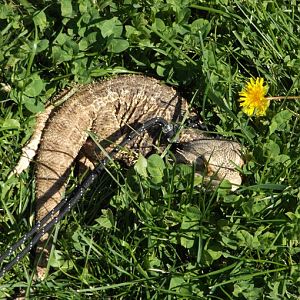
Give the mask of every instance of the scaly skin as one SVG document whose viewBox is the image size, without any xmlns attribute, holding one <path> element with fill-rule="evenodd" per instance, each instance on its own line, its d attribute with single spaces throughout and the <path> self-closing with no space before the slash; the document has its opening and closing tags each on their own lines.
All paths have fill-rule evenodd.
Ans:
<svg viewBox="0 0 300 300">
<path fill-rule="evenodd" d="M 108 140 L 116 143 L 137 124 L 154 117 L 160 116 L 170 122 L 181 121 L 188 108 L 186 101 L 178 95 L 174 89 L 162 84 L 155 79 L 138 75 L 116 77 L 109 80 L 80 87 L 77 92 L 56 111 L 48 121 L 44 130 L 37 156 L 36 187 L 36 220 L 40 220 L 61 200 L 64 189 L 64 183 L 68 175 L 71 166 L 86 142 L 88 135 L 88 131 L 92 131 L 99 137 L 101 141 Z M 201 142 L 204 136 L 201 132 L 193 129 L 183 131 L 180 138 L 184 146 L 177 152 L 179 160 L 190 163 L 199 156 L 203 155 L 203 162 L 209 162 L 210 170 L 218 172 L 219 178 L 224 177 L 235 183 L 240 184 L 240 176 L 234 169 L 234 165 L 242 166 L 242 162 L 239 152 L 240 148 L 237 143 L 226 141 L 220 141 L 206 138 L 205 143 Z M 41 255 L 37 268 L 37 276 L 43 279 L 45 275 L 50 243 L 46 244 L 49 235 L 45 233 L 37 248 L 37 253 Z M 151 134 L 146 134 L 137 141 L 131 147 L 145 154 L 150 150 L 155 130 Z M 233 159 L 234 164 L 228 162 Z M 225 164 L 227 168 L 220 168 Z"/>
</svg>

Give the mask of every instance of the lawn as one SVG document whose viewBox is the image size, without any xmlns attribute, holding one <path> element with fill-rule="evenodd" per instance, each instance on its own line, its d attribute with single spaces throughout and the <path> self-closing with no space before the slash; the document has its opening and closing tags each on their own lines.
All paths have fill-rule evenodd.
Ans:
<svg viewBox="0 0 300 300">
<path fill-rule="evenodd" d="M 234 192 L 224 188 L 210 189 L 195 181 L 193 167 L 173 164 L 170 152 L 164 158 L 157 155 L 148 158 L 148 167 L 142 173 L 137 166 L 126 170 L 120 166 L 115 167 L 101 177 L 80 202 L 53 230 L 55 245 L 50 263 L 50 275 L 41 283 L 33 280 L 33 254 L 28 255 L 0 280 L 0 299 L 12 299 L 21 293 L 29 299 L 184 299 L 300 299 L 300 149 L 299 100 L 288 97 L 300 95 L 300 12 L 297 1 L 187 0 L 50 0 L 5 0 L 0 3 L 0 206 L 0 254 L 30 229 L 34 222 L 34 163 L 19 176 L 8 176 L 20 157 L 22 148 L 33 132 L 36 114 L 42 110 L 60 90 L 75 83 L 87 83 L 117 74 L 140 73 L 155 77 L 176 88 L 188 101 L 212 133 L 242 143 L 246 162 L 241 171 L 243 178 L 243 185 Z M 283 96 L 281 100 L 271 100 L 264 116 L 248 115 L 240 108 L 239 94 L 251 78 L 263 78 L 268 89 L 266 97 Z M 68 187 L 70 192 L 78 180 L 71 176 Z"/>
</svg>

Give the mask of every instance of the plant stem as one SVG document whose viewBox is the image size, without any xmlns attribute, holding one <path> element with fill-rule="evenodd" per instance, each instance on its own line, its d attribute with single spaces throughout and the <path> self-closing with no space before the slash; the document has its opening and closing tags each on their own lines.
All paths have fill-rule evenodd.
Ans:
<svg viewBox="0 0 300 300">
<path fill-rule="evenodd" d="M 300 99 L 300 96 L 278 96 L 274 97 L 266 97 L 267 100 L 287 100 Z"/>
</svg>

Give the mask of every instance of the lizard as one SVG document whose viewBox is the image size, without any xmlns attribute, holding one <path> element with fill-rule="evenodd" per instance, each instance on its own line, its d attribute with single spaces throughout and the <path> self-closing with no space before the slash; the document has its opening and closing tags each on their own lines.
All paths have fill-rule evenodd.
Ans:
<svg viewBox="0 0 300 300">
<path fill-rule="evenodd" d="M 106 80 L 76 87 L 75 91 L 64 104 L 53 111 L 49 109 L 39 117 L 42 124 L 34 148 L 29 155 L 33 157 L 39 144 L 36 156 L 36 221 L 40 220 L 60 202 L 63 196 L 66 179 L 77 156 L 86 156 L 90 161 L 95 162 L 99 156 L 96 152 L 94 143 L 88 142 L 88 131 L 92 132 L 99 137 L 102 147 L 109 150 L 123 138 L 133 128 L 153 117 L 162 117 L 169 122 L 182 122 L 184 118 L 189 112 L 187 101 L 173 88 L 153 78 L 140 75 L 119 75 Z M 201 131 L 193 128 L 181 129 L 177 143 L 178 147 L 175 151 L 176 161 L 191 164 L 196 164 L 196 170 L 200 170 L 220 181 L 227 178 L 233 185 L 233 190 L 241 184 L 241 176 L 235 167 L 240 167 L 244 164 L 241 152 L 241 145 L 233 141 L 211 138 Z M 36 255 L 41 257 L 37 264 L 37 277 L 41 279 L 45 278 L 50 247 L 49 235 L 47 232 L 41 239 L 37 247 Z M 141 135 L 135 142 L 131 144 L 130 148 L 145 155 L 150 152 L 157 137 L 157 129 Z M 119 158 L 131 163 L 126 150 Z"/>
</svg>

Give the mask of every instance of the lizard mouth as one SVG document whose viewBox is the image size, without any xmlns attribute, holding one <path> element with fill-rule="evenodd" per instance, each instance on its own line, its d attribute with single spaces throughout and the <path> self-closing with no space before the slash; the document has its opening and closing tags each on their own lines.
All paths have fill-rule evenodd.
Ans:
<svg viewBox="0 0 300 300">
<path fill-rule="evenodd" d="M 206 168 L 206 164 L 204 159 L 202 155 L 199 155 L 196 150 L 194 150 L 192 146 L 193 142 L 189 142 L 185 143 L 175 143 L 171 148 L 171 150 L 174 154 L 177 163 L 181 163 L 195 166 L 195 170 L 198 174 L 198 172 L 202 173 L 204 172 Z"/>
</svg>

